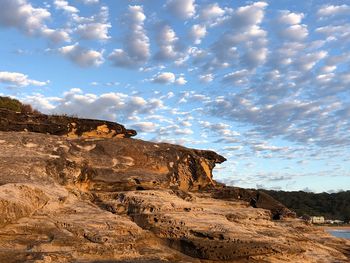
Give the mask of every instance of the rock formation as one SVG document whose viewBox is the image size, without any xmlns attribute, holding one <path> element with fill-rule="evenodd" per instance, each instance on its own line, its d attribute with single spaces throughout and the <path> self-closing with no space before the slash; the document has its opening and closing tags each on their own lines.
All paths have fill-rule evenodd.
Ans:
<svg viewBox="0 0 350 263">
<path fill-rule="evenodd" d="M 136 130 L 125 129 L 124 125 L 112 122 L 88 119 L 84 119 L 62 115 L 29 114 L 26 114 L 9 110 L 8 109 L 0 108 L 0 131 L 24 131 L 42 133 L 71 137 L 75 138 L 79 137 L 83 137 L 87 138 L 92 137 L 102 137 L 106 138 L 119 137 L 126 137 L 128 138 L 136 135 Z"/>
<path fill-rule="evenodd" d="M 16 115 L 22 124 L 17 126 L 11 114 L 9 121 L 5 115 L 0 115 L 2 131 L 6 122 L 10 125 L 6 132 L 0 132 L 0 262 L 194 262 L 350 262 L 350 242 L 332 237 L 322 231 L 295 218 L 291 211 L 267 195 L 256 191 L 224 186 L 213 179 L 212 171 L 216 163 L 224 162 L 225 158 L 211 151 L 196 150 L 170 144 L 149 142 L 128 138 L 107 138 L 98 134 L 94 137 L 68 138 L 66 129 L 62 129 L 62 136 L 50 135 L 57 134 L 58 117 L 36 117 L 45 120 L 46 128 L 28 129 L 39 133 L 18 131 L 25 127 L 43 127 L 36 118 L 33 126 L 28 124 L 33 117 Z M 85 121 L 74 119 L 82 130 L 90 130 Z M 89 122 L 94 129 L 100 125 L 100 121 Z M 118 134 L 128 134 L 123 126 L 112 126 L 121 127 Z M 70 118 L 59 123 L 72 123 Z"/>
</svg>

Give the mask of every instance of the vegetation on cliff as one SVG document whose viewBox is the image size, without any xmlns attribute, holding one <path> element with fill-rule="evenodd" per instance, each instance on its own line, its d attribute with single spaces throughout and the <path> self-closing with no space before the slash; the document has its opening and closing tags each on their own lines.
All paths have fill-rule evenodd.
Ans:
<svg viewBox="0 0 350 263">
<path fill-rule="evenodd" d="M 264 191 L 287 207 L 296 212 L 298 216 L 308 215 L 311 216 L 323 216 L 327 219 L 337 219 L 342 220 L 346 222 L 350 221 L 350 191 L 347 191 L 335 193 L 312 193 L 300 191 L 287 192 L 281 191 L 268 191 L 266 190 Z"/>
<path fill-rule="evenodd" d="M 0 95 L 0 108 L 5 109 L 11 110 L 16 112 L 27 113 L 32 113 L 36 114 L 40 113 L 40 112 L 32 108 L 32 106 L 28 104 L 24 104 L 21 102 L 19 100 L 8 97 L 1 97 Z"/>
</svg>

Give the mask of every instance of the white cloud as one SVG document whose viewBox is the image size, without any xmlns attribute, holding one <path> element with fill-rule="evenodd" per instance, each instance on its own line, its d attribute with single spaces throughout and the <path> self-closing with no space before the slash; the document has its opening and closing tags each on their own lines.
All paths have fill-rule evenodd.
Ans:
<svg viewBox="0 0 350 263">
<path fill-rule="evenodd" d="M 224 146 L 224 148 L 222 149 L 229 151 L 237 151 L 242 149 L 244 147 L 242 146 L 238 145 L 240 146 Z"/>
<path fill-rule="evenodd" d="M 42 36 L 49 39 L 52 43 L 65 42 L 70 42 L 70 37 L 68 32 L 64 30 L 56 29 L 51 29 L 44 23 L 51 18 L 51 13 L 47 9 L 43 8 L 35 8 L 29 3 L 25 0 L 1 0 L 0 19 L 0 26 L 9 27 L 13 27 L 31 36 Z"/>
<path fill-rule="evenodd" d="M 0 25 L 8 27 L 14 27 L 19 29 L 30 35 L 35 34 L 41 31 L 45 26 L 44 22 L 51 17 L 51 13 L 47 9 L 41 8 L 35 8 L 25 0 L 1 0 L 0 19 Z"/>
<path fill-rule="evenodd" d="M 213 81 L 214 77 L 213 74 L 209 73 L 209 74 L 200 75 L 199 78 L 200 81 L 204 83 L 208 83 Z"/>
<path fill-rule="evenodd" d="M 187 81 L 183 75 L 184 74 L 180 74 L 180 75 L 177 79 L 175 74 L 171 72 L 160 72 L 156 74 L 150 79 L 151 82 L 159 84 L 169 84 L 184 85 L 188 82 Z"/>
<path fill-rule="evenodd" d="M 36 86 L 44 86 L 49 84 L 49 81 L 41 81 L 29 79 L 27 75 L 20 73 L 16 72 L 12 72 L 2 71 L 4 72 L 0 72 L 0 83 L 4 84 L 8 84 L 12 87 L 17 87 Z"/>
<path fill-rule="evenodd" d="M 242 64 L 247 66 L 249 68 L 254 68 L 262 64 L 264 64 L 267 58 L 268 52 L 268 48 L 262 47 L 253 47 L 255 46 L 252 47 L 247 49 L 247 51 L 242 57 Z"/>
<path fill-rule="evenodd" d="M 225 14 L 225 10 L 220 7 L 217 3 L 212 3 L 214 4 L 205 5 L 207 6 L 202 7 L 199 13 L 199 19 L 208 22 L 210 22 L 217 18 L 222 16 Z"/>
<path fill-rule="evenodd" d="M 169 25 L 166 25 L 162 26 L 159 32 L 157 37 L 157 41 L 159 45 L 159 51 L 155 56 L 156 59 L 163 60 L 175 59 L 179 54 L 178 42 L 179 40 L 174 31 Z"/>
<path fill-rule="evenodd" d="M 296 62 L 299 69 L 303 71 L 308 71 L 312 69 L 319 61 L 325 58 L 328 54 L 326 51 L 318 51 L 318 52 L 306 54 L 299 58 L 300 59 Z"/>
<path fill-rule="evenodd" d="M 190 31 L 189 34 L 190 38 L 193 39 L 195 44 L 200 44 L 202 39 L 203 38 L 205 37 L 207 33 L 206 29 L 207 28 L 203 25 L 196 24 L 192 26 Z"/>
<path fill-rule="evenodd" d="M 175 130 L 174 133 L 176 135 L 190 135 L 194 133 L 191 129 L 187 128 L 179 128 Z"/>
<path fill-rule="evenodd" d="M 240 7 L 235 11 L 231 18 L 231 22 L 235 27 L 244 28 L 248 28 L 250 27 L 261 23 L 264 17 L 264 9 L 269 5 L 265 2 L 256 2 L 254 3 L 246 6 Z"/>
<path fill-rule="evenodd" d="M 214 56 L 211 61 L 205 65 L 206 69 L 212 71 L 222 68 L 226 68 L 240 64 L 245 65 L 243 66 L 251 69 L 264 64 L 267 58 L 268 51 L 267 47 L 268 41 L 267 36 L 267 32 L 260 27 L 264 17 L 267 3 L 263 2 L 256 2 L 246 6 L 239 7 L 237 10 L 229 10 L 227 12 L 224 24 L 227 29 L 210 48 Z"/>
<path fill-rule="evenodd" d="M 130 125 L 132 126 L 130 127 L 134 129 L 138 132 L 143 132 L 147 133 L 154 132 L 156 130 L 157 126 L 154 122 L 139 122 L 135 124 Z"/>
<path fill-rule="evenodd" d="M 288 10 L 282 10 L 275 21 L 275 25 L 273 25 L 277 28 L 277 32 L 280 37 L 285 41 L 301 41 L 305 39 L 308 35 L 309 33 L 307 27 L 308 26 L 304 24 L 300 24 L 305 16 L 303 13 L 294 13 Z"/>
<path fill-rule="evenodd" d="M 247 83 L 249 79 L 248 78 L 250 74 L 248 70 L 244 69 L 241 70 L 229 73 L 224 75 L 223 80 L 224 83 L 232 84 L 237 85 L 241 85 Z"/>
<path fill-rule="evenodd" d="M 176 16 L 181 19 L 187 19 L 193 17 L 195 14 L 195 0 L 168 0 L 166 4 L 166 8 L 172 13 Z"/>
<path fill-rule="evenodd" d="M 271 145 L 265 144 L 267 143 L 261 143 L 263 144 L 258 144 L 252 145 L 252 149 L 255 151 L 270 151 L 275 152 L 286 151 L 290 148 L 286 147 L 283 147 Z"/>
<path fill-rule="evenodd" d="M 144 27 L 144 22 L 146 17 L 141 6 L 129 6 L 128 13 L 125 19 L 125 23 L 128 27 L 128 31 L 124 40 L 124 49 L 114 49 L 112 53 L 107 58 L 112 62 L 114 66 L 123 67 L 133 67 L 141 65 L 147 62 L 150 56 L 150 46 L 149 39 L 146 34 Z"/>
<path fill-rule="evenodd" d="M 300 41 L 304 39 L 308 36 L 308 30 L 306 25 L 302 24 L 296 24 L 288 27 L 283 30 L 280 31 L 280 35 L 284 38 L 288 40 L 296 41 Z"/>
<path fill-rule="evenodd" d="M 341 5 L 326 5 L 320 8 L 317 13 L 318 15 L 323 17 L 326 16 L 330 16 L 345 15 L 349 15 L 350 13 L 350 6 L 345 4 Z"/>
<path fill-rule="evenodd" d="M 44 28 L 42 31 L 42 35 L 47 38 L 52 42 L 55 43 L 66 42 L 70 42 L 71 40 L 69 33 L 63 30 L 55 30 L 47 28 Z"/>
<path fill-rule="evenodd" d="M 291 25 L 300 24 L 303 18 L 304 18 L 304 14 L 302 13 L 294 13 L 287 10 L 283 10 L 278 18 L 278 22 Z"/>
<path fill-rule="evenodd" d="M 47 97 L 37 94 L 23 98 L 24 101 L 31 104 L 35 108 L 45 113 L 51 113 L 75 115 L 81 117 L 103 119 L 119 122 L 125 124 L 130 123 L 133 118 L 141 114 L 150 115 L 164 108 L 163 102 L 161 100 L 154 98 L 144 98 L 137 96 L 132 96 L 128 94 L 112 92 L 98 95 L 90 93 L 85 93 L 80 89 L 76 88 L 64 93 L 62 97 Z"/>
<path fill-rule="evenodd" d="M 68 13 L 78 13 L 79 11 L 76 7 L 69 5 L 69 3 L 67 1 L 63 0 L 55 0 L 54 3 L 54 4 L 56 8 L 57 9 L 62 10 Z"/>
<path fill-rule="evenodd" d="M 85 4 L 95 4 L 99 3 L 99 0 L 79 0 Z"/>
<path fill-rule="evenodd" d="M 89 49 L 86 49 L 82 47 L 77 43 L 73 44 L 75 45 L 70 45 L 59 48 L 59 52 L 73 62 L 82 67 L 99 66 L 104 63 L 103 52 L 102 50 L 101 52 Z"/>
<path fill-rule="evenodd" d="M 92 40 L 96 39 L 97 40 L 105 40 L 110 39 L 110 36 L 108 35 L 108 31 L 111 26 L 110 24 L 102 23 L 88 23 L 90 24 L 86 24 L 78 25 L 76 32 L 80 35 L 82 39 Z"/>
<path fill-rule="evenodd" d="M 187 79 L 186 81 L 185 77 L 181 76 L 177 78 L 175 82 L 177 85 L 185 85 L 187 83 Z"/>
<path fill-rule="evenodd" d="M 80 37 L 81 39 L 92 40 L 107 40 L 111 38 L 108 32 L 112 25 L 108 22 L 109 16 L 109 10 L 107 6 L 102 6 L 98 14 L 90 17 L 81 17 L 73 14 L 73 20 L 78 23 L 79 23 L 74 30 Z"/>
<path fill-rule="evenodd" d="M 152 78 L 152 82 L 160 84 L 170 84 L 175 82 L 176 78 L 174 73 L 170 72 L 162 72 L 157 74 Z"/>
</svg>

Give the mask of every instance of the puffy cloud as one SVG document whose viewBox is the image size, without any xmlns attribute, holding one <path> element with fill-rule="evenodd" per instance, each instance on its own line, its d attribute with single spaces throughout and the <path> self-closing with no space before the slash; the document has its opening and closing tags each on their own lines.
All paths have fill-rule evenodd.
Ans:
<svg viewBox="0 0 350 263">
<path fill-rule="evenodd" d="M 261 23 L 264 17 L 264 9 L 269 5 L 265 2 L 256 2 L 254 3 L 246 6 L 240 7 L 235 11 L 231 17 L 230 21 L 233 26 L 237 28 L 248 28 L 250 27 Z"/>
<path fill-rule="evenodd" d="M 35 8 L 25 0 L 1 0 L 0 19 L 0 25 L 8 27 L 15 27 L 28 34 L 34 34 L 40 32 L 45 26 L 44 22 L 51 17 L 51 13 L 47 9 L 41 8 Z"/>
<path fill-rule="evenodd" d="M 219 17 L 223 16 L 225 14 L 225 10 L 220 7 L 217 3 L 213 3 L 205 6 L 200 9 L 199 14 L 199 19 L 205 21 L 210 22 L 214 20 Z"/>
<path fill-rule="evenodd" d="M 175 74 L 171 72 L 162 72 L 157 74 L 153 77 L 152 82 L 160 84 L 167 84 L 174 83 L 176 79 Z"/>
<path fill-rule="evenodd" d="M 62 10 L 68 13 L 78 13 L 79 11 L 76 7 L 69 5 L 69 3 L 67 1 L 63 0 L 55 0 L 54 3 L 54 4 L 56 8 L 57 9 Z"/>
<path fill-rule="evenodd" d="M 49 39 L 51 42 L 55 43 L 66 42 L 70 42 L 71 40 L 69 33 L 63 30 L 55 30 L 48 28 L 44 28 L 42 31 L 42 35 Z"/>
<path fill-rule="evenodd" d="M 174 73 L 170 72 L 160 72 L 153 76 L 153 77 L 150 81 L 154 83 L 161 84 L 171 84 L 184 85 L 188 82 L 187 81 L 183 75 L 180 75 L 177 79 Z"/>
<path fill-rule="evenodd" d="M 156 130 L 157 126 L 154 122 L 138 122 L 138 123 L 131 125 L 131 127 L 139 132 L 143 132 L 147 133 L 154 132 Z"/>
<path fill-rule="evenodd" d="M 326 57 L 328 53 L 325 51 L 317 51 L 319 52 L 311 53 L 307 54 L 299 58 L 299 59 L 296 63 L 299 69 L 303 71 L 308 71 L 312 69 L 318 62 Z"/>
<path fill-rule="evenodd" d="M 76 32 L 80 35 L 82 39 L 86 39 L 90 40 L 93 39 L 102 40 L 106 40 L 110 38 L 109 34 L 108 36 L 108 31 L 111 26 L 110 24 L 102 23 L 88 23 L 90 24 L 86 24 L 78 25 Z"/>
<path fill-rule="evenodd" d="M 185 85 L 187 83 L 187 79 L 186 81 L 185 77 L 181 76 L 177 78 L 175 82 L 177 85 Z"/>
<path fill-rule="evenodd" d="M 115 49 L 107 58 L 112 62 L 114 66 L 121 67 L 133 67 L 141 65 L 145 63 L 149 59 L 150 55 L 150 47 L 149 40 L 144 29 L 144 22 L 146 17 L 141 6 L 129 6 L 128 13 L 125 19 L 125 23 L 128 27 L 128 31 L 126 36 L 124 40 L 124 49 Z"/>
<path fill-rule="evenodd" d="M 301 41 L 305 39 L 308 35 L 309 33 L 306 25 L 302 24 L 301 23 L 305 15 L 302 13 L 294 13 L 288 10 L 282 10 L 276 20 L 276 23 L 275 28 L 276 26 L 278 30 L 278 34 L 283 40 L 290 41 Z"/>
<path fill-rule="evenodd" d="M 153 98 L 146 99 L 138 96 L 133 96 L 123 93 L 117 93 L 113 92 L 109 93 L 104 93 L 99 95 L 88 93 L 83 93 L 82 90 L 76 88 L 64 93 L 62 97 L 46 97 L 36 93 L 35 96 L 29 96 L 23 99 L 25 101 L 32 104 L 36 108 L 42 112 L 51 113 L 76 115 L 80 117 L 103 119 L 125 123 L 132 123 L 135 116 L 142 114 L 150 115 L 159 110 L 164 108 L 163 102 L 159 99 Z"/>
<path fill-rule="evenodd" d="M 200 81 L 204 83 L 208 83 L 213 81 L 214 77 L 213 74 L 209 73 L 209 74 L 200 75 L 199 78 Z"/>
<path fill-rule="evenodd" d="M 49 81 L 41 81 L 30 79 L 27 77 L 29 76 L 22 73 L 2 71 L 4 72 L 0 72 L 0 83 L 9 85 L 12 87 L 17 87 L 36 86 L 44 86 L 49 84 Z"/>
<path fill-rule="evenodd" d="M 326 16 L 330 16 L 345 15 L 349 15 L 350 13 L 350 6 L 345 4 L 341 5 L 326 5 L 320 8 L 317 12 L 318 15 L 323 17 Z"/>
<path fill-rule="evenodd" d="M 101 52 L 89 49 L 86 49 L 82 47 L 77 43 L 73 44 L 75 45 L 70 45 L 59 48 L 59 52 L 73 62 L 82 67 L 99 66 L 104 63 L 103 52 L 102 50 Z"/>
<path fill-rule="evenodd" d="M 45 22 L 51 18 L 51 13 L 47 9 L 43 8 L 35 8 L 29 3 L 25 0 L 1 0 L 0 19 L 0 26 L 8 27 L 12 27 L 16 28 L 25 33 L 32 36 L 34 35 L 42 36 L 48 38 L 51 42 L 55 43 L 62 42 L 66 41 L 66 42 L 70 41 L 70 37 L 68 32 L 64 30 L 54 29 L 48 28 Z"/>
<path fill-rule="evenodd" d="M 168 0 L 166 4 L 166 8 L 172 13 L 176 16 L 181 19 L 187 19 L 192 17 L 195 13 L 195 0 Z"/>
<path fill-rule="evenodd" d="M 242 64 L 246 65 L 249 68 L 254 68 L 262 64 L 264 64 L 267 58 L 268 54 L 268 48 L 264 47 L 253 47 L 255 46 L 252 47 L 247 49 L 247 52 L 241 57 Z"/>
<path fill-rule="evenodd" d="M 294 13 L 287 10 L 283 10 L 280 15 L 277 20 L 278 20 L 278 22 L 285 24 L 293 25 L 300 24 L 303 18 L 304 18 L 304 14 L 302 13 Z"/>
<path fill-rule="evenodd" d="M 190 38 L 193 39 L 195 44 L 199 44 L 201 43 L 201 39 L 205 37 L 207 33 L 206 29 L 207 28 L 203 25 L 196 24 L 192 26 L 190 31 L 189 34 Z"/>
<path fill-rule="evenodd" d="M 73 14 L 73 20 L 78 23 L 74 31 L 79 35 L 81 39 L 94 40 L 107 40 L 111 38 L 108 33 L 109 29 L 111 28 L 111 24 L 108 22 L 109 16 L 109 10 L 107 6 L 102 6 L 98 14 L 90 17 L 81 17 Z"/>
<path fill-rule="evenodd" d="M 215 138 L 220 138 L 215 141 L 215 142 L 220 143 L 230 144 L 231 143 L 235 143 L 239 142 L 238 137 L 239 135 L 240 137 L 240 133 L 234 130 L 233 130 L 231 126 L 225 123 L 220 122 L 218 123 L 212 123 L 208 121 L 199 121 L 200 126 L 206 131 L 207 131 L 215 135 Z"/>
<path fill-rule="evenodd" d="M 191 129 L 187 128 L 179 128 L 175 130 L 174 133 L 176 135 L 190 135 L 194 133 Z"/>
<path fill-rule="evenodd" d="M 174 31 L 169 25 L 163 25 L 160 29 L 157 37 L 157 41 L 159 46 L 159 50 L 157 54 L 155 56 L 156 59 L 161 60 L 167 60 L 174 59 L 179 56 L 179 40 Z"/>
<path fill-rule="evenodd" d="M 283 30 L 280 31 L 280 34 L 283 38 L 294 41 L 300 41 L 304 39 L 308 36 L 308 30 L 306 25 L 302 25 L 296 24 L 288 27 Z"/>
<path fill-rule="evenodd" d="M 214 56 L 213 58 L 205 67 L 211 71 L 220 68 L 225 68 L 236 65 L 240 62 L 246 67 L 250 69 L 254 68 L 265 63 L 267 58 L 268 50 L 266 47 L 267 43 L 267 32 L 260 27 L 264 16 L 267 3 L 263 2 L 255 2 L 253 4 L 241 7 L 236 10 L 231 10 L 227 13 L 224 24 L 227 29 L 211 47 L 211 50 Z"/>
<path fill-rule="evenodd" d="M 350 41 L 350 33 L 348 29 L 350 25 L 350 23 L 343 23 L 345 24 L 337 25 L 329 25 L 317 28 L 315 31 L 316 32 L 323 35 L 327 40 L 329 42 L 334 42 L 334 44 L 340 47 L 343 46 L 347 47 Z"/>
</svg>

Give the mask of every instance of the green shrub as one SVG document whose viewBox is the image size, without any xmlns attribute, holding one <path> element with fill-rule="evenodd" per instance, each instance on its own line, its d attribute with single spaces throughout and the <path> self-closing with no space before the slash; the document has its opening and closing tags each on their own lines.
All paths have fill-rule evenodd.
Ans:
<svg viewBox="0 0 350 263">
<path fill-rule="evenodd" d="M 1 97 L 0 95 L 0 108 L 3 108 L 17 112 L 35 114 L 40 114 L 40 112 L 32 108 L 32 106 L 28 104 L 24 104 L 19 101 L 19 100 L 8 97 Z"/>
<path fill-rule="evenodd" d="M 10 110 L 18 112 L 21 112 L 21 109 L 22 103 L 19 101 L 18 100 L 7 97 L 0 97 L 0 108 L 4 108 Z"/>
</svg>

